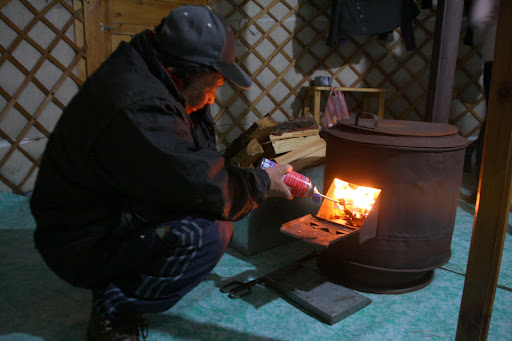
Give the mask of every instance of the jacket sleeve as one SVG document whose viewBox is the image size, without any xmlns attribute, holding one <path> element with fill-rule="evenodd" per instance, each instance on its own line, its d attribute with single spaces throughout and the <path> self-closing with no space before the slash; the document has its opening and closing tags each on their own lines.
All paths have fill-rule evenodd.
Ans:
<svg viewBox="0 0 512 341">
<path fill-rule="evenodd" d="M 240 219 L 263 202 L 270 184 L 270 179 L 265 171 L 257 169 L 245 169 L 225 165 L 225 160 L 217 151 L 199 146 L 195 143 L 189 120 L 166 106 L 158 98 L 137 103 L 115 115 L 108 127 L 97 140 L 93 148 L 94 158 L 100 175 L 114 191 L 119 193 L 123 201 L 131 204 L 153 208 L 165 216 L 181 214 L 233 221 Z"/>
</svg>

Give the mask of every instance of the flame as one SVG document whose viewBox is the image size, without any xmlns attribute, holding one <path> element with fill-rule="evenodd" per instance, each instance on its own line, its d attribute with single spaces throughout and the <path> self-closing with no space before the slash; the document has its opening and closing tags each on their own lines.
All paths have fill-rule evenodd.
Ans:
<svg viewBox="0 0 512 341">
<path fill-rule="evenodd" d="M 334 196 L 341 204 L 334 204 L 335 216 L 342 216 L 341 212 L 353 219 L 364 219 L 369 213 L 381 191 L 380 189 L 356 185 L 336 178 L 334 181 Z"/>
</svg>

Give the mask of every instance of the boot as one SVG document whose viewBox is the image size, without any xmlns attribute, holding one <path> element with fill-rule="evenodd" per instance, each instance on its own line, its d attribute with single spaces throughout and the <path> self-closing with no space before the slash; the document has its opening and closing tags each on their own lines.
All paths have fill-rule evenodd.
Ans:
<svg viewBox="0 0 512 341">
<path fill-rule="evenodd" d="M 148 335 L 148 323 L 146 319 L 141 316 L 137 315 L 132 316 L 121 319 L 108 319 L 103 317 L 93 310 L 89 322 L 87 330 L 87 341 L 141 341 L 140 336 L 144 341 Z"/>
</svg>

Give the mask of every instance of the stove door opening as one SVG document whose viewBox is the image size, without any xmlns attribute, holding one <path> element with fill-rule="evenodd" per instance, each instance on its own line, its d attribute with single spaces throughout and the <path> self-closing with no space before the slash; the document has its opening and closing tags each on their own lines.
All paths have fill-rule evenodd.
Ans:
<svg viewBox="0 0 512 341">
<path fill-rule="evenodd" d="M 331 184 L 326 195 L 327 197 L 334 198 L 337 202 L 329 200 L 324 200 L 317 214 L 313 215 L 310 214 L 283 224 L 280 230 L 284 233 L 313 244 L 320 245 L 326 247 L 344 238 L 353 233 L 359 232 L 361 228 L 365 227 L 367 219 L 371 222 L 370 225 L 374 225 L 376 219 L 368 219 L 373 211 L 377 211 L 379 197 L 381 190 L 379 189 L 361 186 L 336 178 L 335 178 Z"/>
</svg>

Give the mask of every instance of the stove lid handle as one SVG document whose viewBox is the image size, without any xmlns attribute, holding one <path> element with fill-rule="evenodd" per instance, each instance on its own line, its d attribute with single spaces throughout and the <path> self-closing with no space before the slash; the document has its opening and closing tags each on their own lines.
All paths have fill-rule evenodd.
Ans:
<svg viewBox="0 0 512 341">
<path fill-rule="evenodd" d="M 370 115 L 373 119 L 374 124 L 373 125 L 373 129 L 377 129 L 378 127 L 378 116 L 372 113 L 368 112 L 361 112 L 356 114 L 355 115 L 355 126 L 360 126 L 359 123 L 360 116 L 365 115 Z"/>
</svg>

